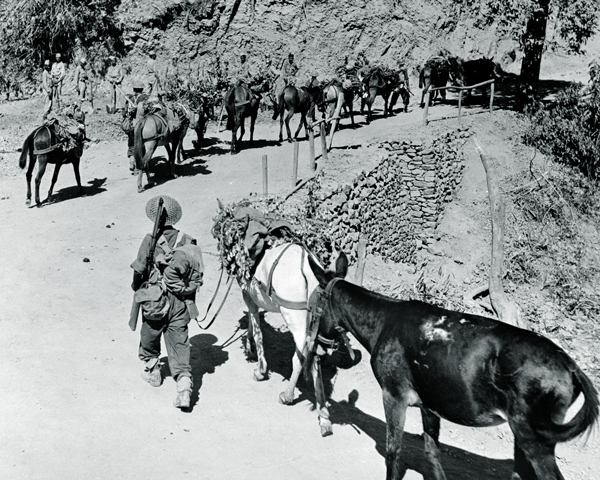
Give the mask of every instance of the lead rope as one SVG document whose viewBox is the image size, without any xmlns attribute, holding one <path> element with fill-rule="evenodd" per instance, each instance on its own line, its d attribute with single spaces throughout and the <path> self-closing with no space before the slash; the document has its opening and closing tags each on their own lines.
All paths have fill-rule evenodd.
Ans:
<svg viewBox="0 0 600 480">
<path fill-rule="evenodd" d="M 210 301 L 205 314 L 203 318 L 199 320 L 196 317 L 196 321 L 200 329 L 207 330 L 214 322 L 219 314 L 227 299 L 233 282 L 233 277 L 229 275 L 227 280 L 228 286 L 226 292 L 220 305 L 218 309 L 211 320 L 206 326 L 202 326 L 201 322 L 205 321 L 216 297 L 223 277 L 223 270 L 221 267 L 221 272 L 217 287 L 214 294 Z"/>
</svg>

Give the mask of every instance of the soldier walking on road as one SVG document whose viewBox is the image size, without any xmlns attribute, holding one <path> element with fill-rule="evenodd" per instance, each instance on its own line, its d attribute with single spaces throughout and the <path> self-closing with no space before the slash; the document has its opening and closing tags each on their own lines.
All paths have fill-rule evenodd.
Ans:
<svg viewBox="0 0 600 480">
<path fill-rule="evenodd" d="M 87 94 L 89 90 L 90 82 L 89 73 L 87 67 L 87 61 L 85 58 L 81 58 L 75 72 L 75 82 L 78 98 L 80 108 L 82 104 L 87 98 Z"/>
<path fill-rule="evenodd" d="M 117 88 L 121 88 L 122 81 L 124 76 L 121 68 L 117 64 L 116 57 L 112 56 L 109 57 L 110 65 L 107 74 L 107 78 L 110 83 L 110 92 L 111 98 L 112 112 L 115 112 L 117 108 L 117 103 L 121 103 L 117 101 Z"/>
<path fill-rule="evenodd" d="M 45 60 L 42 75 L 42 87 L 44 94 L 44 106 L 43 119 L 45 120 L 52 109 L 53 103 L 53 82 L 51 74 L 51 69 L 50 60 Z"/>
<path fill-rule="evenodd" d="M 56 109 L 60 109 L 60 97 L 62 93 L 62 86 L 64 78 L 66 74 L 66 70 L 65 65 L 62 61 L 60 53 L 56 53 L 55 58 L 56 59 L 51 69 L 52 85 L 52 106 Z"/>
<path fill-rule="evenodd" d="M 144 316 L 141 331 L 139 350 L 139 359 L 145 363 L 141 377 L 154 387 L 159 387 L 162 383 L 160 356 L 161 352 L 161 338 L 163 334 L 168 356 L 169 369 L 173 378 L 176 382 L 177 395 L 173 405 L 178 408 L 189 408 L 191 403 L 192 383 L 192 372 L 190 362 L 190 342 L 188 332 L 188 323 L 198 315 L 195 300 L 196 292 L 203 283 L 202 279 L 204 268 L 200 248 L 196 246 L 193 238 L 176 230 L 173 226 L 182 218 L 182 210 L 176 199 L 164 195 L 151 198 L 146 205 L 146 214 L 151 221 L 156 222 L 161 198 L 164 203 L 164 211 L 163 222 L 159 218 L 158 241 L 149 234 L 143 239 L 136 260 L 130 265 L 134 270 L 132 289 L 137 292 L 142 285 L 148 261 L 152 262 L 150 276 L 147 282 L 152 282 L 152 275 L 160 276 L 166 290 L 167 310 L 162 320 L 150 319 Z M 148 260 L 154 246 L 153 258 Z"/>
</svg>

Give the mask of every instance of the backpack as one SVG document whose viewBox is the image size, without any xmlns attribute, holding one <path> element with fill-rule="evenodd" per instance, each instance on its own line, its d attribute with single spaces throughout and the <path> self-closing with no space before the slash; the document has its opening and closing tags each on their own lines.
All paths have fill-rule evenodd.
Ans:
<svg viewBox="0 0 600 480">
<path fill-rule="evenodd" d="M 143 315 L 147 320 L 155 321 L 159 321 L 166 318 L 170 309 L 171 303 L 167 294 L 167 288 L 162 273 L 164 269 L 169 263 L 175 251 L 178 250 L 184 251 L 188 256 L 194 259 L 192 262 L 196 270 L 203 271 L 204 267 L 202 260 L 200 247 L 190 244 L 185 244 L 174 249 L 169 246 L 165 237 L 161 236 L 158 241 L 157 245 L 166 253 L 157 255 L 152 267 L 148 281 L 144 282 L 134 294 L 135 301 L 140 304 Z M 177 245 L 180 241 L 179 237 L 180 231 L 173 245 Z M 182 239 L 188 235 L 183 234 Z"/>
</svg>

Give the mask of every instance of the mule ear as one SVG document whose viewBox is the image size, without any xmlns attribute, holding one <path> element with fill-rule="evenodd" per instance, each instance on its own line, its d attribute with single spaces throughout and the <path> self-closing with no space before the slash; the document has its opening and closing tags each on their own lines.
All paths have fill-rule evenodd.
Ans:
<svg viewBox="0 0 600 480">
<path fill-rule="evenodd" d="M 310 253 L 307 256 L 310 267 L 317 280 L 322 288 L 326 287 L 329 281 L 325 272 L 316 260 Z"/>
<path fill-rule="evenodd" d="M 348 263 L 349 265 L 348 259 L 345 253 L 341 251 L 336 261 L 335 270 L 335 277 L 345 278 L 348 272 Z"/>
<path fill-rule="evenodd" d="M 224 205 L 221 200 L 217 198 L 218 205 L 220 210 L 222 211 L 226 210 L 225 209 Z"/>
</svg>

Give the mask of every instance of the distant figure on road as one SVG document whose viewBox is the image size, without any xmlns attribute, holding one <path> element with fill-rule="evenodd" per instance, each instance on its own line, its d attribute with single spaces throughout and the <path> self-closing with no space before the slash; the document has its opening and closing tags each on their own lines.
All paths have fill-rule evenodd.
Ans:
<svg viewBox="0 0 600 480">
<path fill-rule="evenodd" d="M 52 100 L 53 104 L 53 108 L 57 109 L 61 107 L 60 98 L 62 94 L 62 86 L 64 78 L 66 74 L 66 70 L 65 65 L 62 61 L 60 53 L 56 53 L 55 58 L 56 59 L 51 69 L 51 74 L 53 86 Z"/>
<path fill-rule="evenodd" d="M 75 72 L 75 82 L 78 98 L 80 108 L 82 104 L 87 98 L 87 94 L 89 90 L 89 86 L 90 82 L 89 73 L 87 67 L 87 61 L 85 58 L 81 58 Z"/>
<path fill-rule="evenodd" d="M 110 65 L 107 74 L 107 78 L 110 83 L 110 92 L 111 98 L 112 112 L 115 112 L 117 109 L 117 105 L 121 103 L 117 100 L 117 88 L 121 88 L 122 81 L 124 76 L 121 67 L 117 65 L 116 57 L 110 55 L 109 60 Z"/>
<path fill-rule="evenodd" d="M 51 74 L 51 69 L 50 60 L 45 60 L 42 75 L 42 87 L 44 94 L 44 106 L 43 119 L 45 120 L 52 109 L 53 103 L 53 82 Z"/>
</svg>

